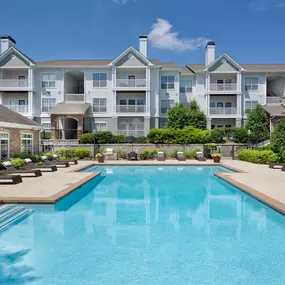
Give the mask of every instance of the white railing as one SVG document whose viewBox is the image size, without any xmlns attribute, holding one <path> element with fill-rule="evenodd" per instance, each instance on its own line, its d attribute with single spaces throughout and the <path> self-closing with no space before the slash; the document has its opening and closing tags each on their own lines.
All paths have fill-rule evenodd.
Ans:
<svg viewBox="0 0 285 285">
<path fill-rule="evenodd" d="M 16 89 L 24 88 L 28 87 L 28 80 L 24 79 L 23 80 L 15 79 L 0 79 L 0 87 L 9 88 L 18 88 Z"/>
<path fill-rule="evenodd" d="M 210 115 L 236 115 L 237 113 L 237 107 L 211 107 L 210 110 Z"/>
<path fill-rule="evenodd" d="M 9 108 L 9 109 L 22 114 L 23 113 L 28 113 L 28 105 L 3 105 L 8 108 Z"/>
<path fill-rule="evenodd" d="M 236 83 L 226 84 L 227 83 L 222 84 L 210 83 L 210 91 L 237 91 L 237 85 Z"/>
<path fill-rule="evenodd" d="M 146 87 L 146 79 L 117 79 L 116 82 L 116 86 L 119 87 L 125 87 L 130 88 L 134 87 L 137 88 L 142 87 Z"/>
<path fill-rule="evenodd" d="M 118 130 L 118 135 L 129 136 L 139 137 L 140 136 L 144 136 L 144 130 L 132 130 L 134 131 L 128 130 Z"/>
<path fill-rule="evenodd" d="M 64 99 L 65 97 L 65 102 L 85 102 L 85 98 L 84 94 L 65 94 Z"/>
<path fill-rule="evenodd" d="M 280 97 L 275 96 L 277 97 L 267 97 L 267 104 L 271 104 L 280 105 L 282 101 L 282 98 Z"/>
<path fill-rule="evenodd" d="M 145 113 L 146 111 L 146 105 L 117 105 L 116 108 L 116 112 L 121 113 Z"/>
</svg>

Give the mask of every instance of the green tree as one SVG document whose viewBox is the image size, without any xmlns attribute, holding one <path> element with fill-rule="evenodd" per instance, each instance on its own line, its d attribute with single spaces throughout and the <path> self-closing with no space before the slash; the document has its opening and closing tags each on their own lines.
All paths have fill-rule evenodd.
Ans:
<svg viewBox="0 0 285 285">
<path fill-rule="evenodd" d="M 280 119 L 282 120 L 279 120 L 271 137 L 271 149 L 281 157 L 284 162 L 285 162 L 285 119 Z"/>
<path fill-rule="evenodd" d="M 251 141 L 256 143 L 264 140 L 269 137 L 269 119 L 266 113 L 260 105 L 257 105 L 255 109 L 251 111 L 248 115 L 248 119 L 246 123 L 246 129 L 251 131 L 251 135 L 250 137 Z"/>
<path fill-rule="evenodd" d="M 178 129 L 182 129 L 187 126 L 193 126 L 194 128 L 205 129 L 207 123 L 206 122 L 206 118 L 205 114 L 201 110 L 199 106 L 195 100 L 192 100 L 189 105 L 189 107 L 186 106 L 182 104 L 178 104 L 172 108 L 168 110 L 168 116 L 167 123 L 169 128 Z"/>
</svg>

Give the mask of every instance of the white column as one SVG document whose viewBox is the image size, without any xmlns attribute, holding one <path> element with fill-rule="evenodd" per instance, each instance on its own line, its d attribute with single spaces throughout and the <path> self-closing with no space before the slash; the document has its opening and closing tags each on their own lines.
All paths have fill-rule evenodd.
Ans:
<svg viewBox="0 0 285 285">
<path fill-rule="evenodd" d="M 210 91 L 210 73 L 206 73 L 206 91 Z"/>
<path fill-rule="evenodd" d="M 150 113 L 150 91 L 146 91 L 146 111 L 149 115 Z"/>
<path fill-rule="evenodd" d="M 160 113 L 159 108 L 160 104 L 159 100 L 160 102 L 160 98 L 159 95 L 160 97 L 159 91 L 160 89 L 159 84 L 160 80 L 159 75 L 159 71 L 156 71 L 156 79 L 157 83 L 155 93 L 155 117 L 157 117 L 158 118 Z"/>
<path fill-rule="evenodd" d="M 113 91 L 113 95 L 112 106 L 112 110 L 113 114 L 116 114 L 117 111 L 116 110 L 117 101 L 116 98 L 116 91 Z"/>
<path fill-rule="evenodd" d="M 0 91 L 0 104 L 2 104 L 2 93 Z"/>
<path fill-rule="evenodd" d="M 148 66 L 146 69 L 146 86 L 149 90 L 150 88 L 150 69 Z"/>
<path fill-rule="evenodd" d="M 34 110 L 33 109 L 33 91 L 28 91 L 28 112 L 31 116 L 32 115 Z"/>
<path fill-rule="evenodd" d="M 240 115 L 241 117 L 242 113 L 242 96 L 243 95 L 239 94 L 237 96 L 238 107 L 237 105 L 237 111 L 238 115 Z"/>
<path fill-rule="evenodd" d="M 240 92 L 241 92 L 241 73 L 237 73 L 237 91 Z"/>
<path fill-rule="evenodd" d="M 33 72 L 32 68 L 29 68 L 28 71 L 28 86 L 29 88 L 33 88 Z"/>
<path fill-rule="evenodd" d="M 114 65 L 112 68 L 112 86 L 115 87 L 116 87 L 116 68 Z"/>
</svg>

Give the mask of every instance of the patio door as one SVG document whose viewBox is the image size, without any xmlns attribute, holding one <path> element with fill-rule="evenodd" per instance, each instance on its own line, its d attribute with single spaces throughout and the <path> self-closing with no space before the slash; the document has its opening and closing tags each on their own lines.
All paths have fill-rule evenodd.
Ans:
<svg viewBox="0 0 285 285">
<path fill-rule="evenodd" d="M 25 76 L 18 76 L 19 83 L 19 87 L 25 87 Z"/>
<path fill-rule="evenodd" d="M 131 87 L 135 87 L 135 75 L 129 75 L 128 78 L 128 86 Z"/>
</svg>

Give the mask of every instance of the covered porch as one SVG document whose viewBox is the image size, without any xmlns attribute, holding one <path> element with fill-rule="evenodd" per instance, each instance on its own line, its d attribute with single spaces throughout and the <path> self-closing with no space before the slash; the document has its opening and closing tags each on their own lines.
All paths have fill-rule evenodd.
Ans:
<svg viewBox="0 0 285 285">
<path fill-rule="evenodd" d="M 91 104 L 72 104 L 60 103 L 55 106 L 50 112 L 51 118 L 51 127 L 52 125 L 51 133 L 51 139 L 74 140 L 78 139 L 83 132 L 84 124 L 84 119 L 88 117 L 88 110 Z"/>
</svg>

